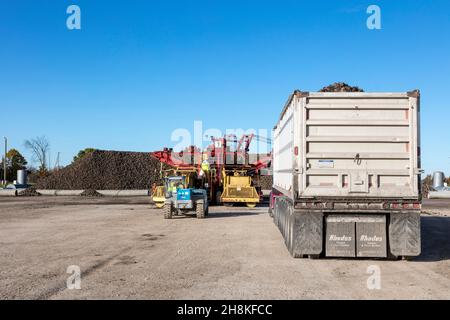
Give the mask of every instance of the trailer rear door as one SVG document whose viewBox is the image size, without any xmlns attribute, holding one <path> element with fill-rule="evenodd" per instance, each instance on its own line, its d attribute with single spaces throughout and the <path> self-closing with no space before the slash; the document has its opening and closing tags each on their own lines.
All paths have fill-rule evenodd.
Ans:
<svg viewBox="0 0 450 320">
<path fill-rule="evenodd" d="M 419 105 L 418 96 L 402 93 L 312 93 L 299 101 L 298 116 L 295 124 L 301 130 L 295 130 L 302 152 L 299 152 L 297 163 L 299 167 L 298 182 L 299 196 L 362 197 L 417 198 L 419 193 L 418 185 L 419 181 L 418 154 L 419 139 L 418 134 L 418 117 Z"/>
</svg>

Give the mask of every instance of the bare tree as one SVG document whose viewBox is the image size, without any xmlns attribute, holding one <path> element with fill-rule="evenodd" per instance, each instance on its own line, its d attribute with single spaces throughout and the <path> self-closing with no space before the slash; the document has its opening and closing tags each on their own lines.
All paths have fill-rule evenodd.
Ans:
<svg viewBox="0 0 450 320">
<path fill-rule="evenodd" d="M 43 172 L 47 172 L 47 154 L 50 149 L 50 144 L 45 136 L 33 138 L 25 141 L 24 146 L 29 149 L 32 154 L 32 160 L 39 163 L 39 171 Z"/>
</svg>

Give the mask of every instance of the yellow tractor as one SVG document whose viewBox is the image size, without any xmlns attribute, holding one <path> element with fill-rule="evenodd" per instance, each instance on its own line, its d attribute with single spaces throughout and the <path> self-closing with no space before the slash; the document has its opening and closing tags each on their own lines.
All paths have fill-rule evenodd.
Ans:
<svg viewBox="0 0 450 320">
<path fill-rule="evenodd" d="M 221 202 L 226 205 L 236 203 L 245 203 L 247 207 L 252 208 L 256 206 L 256 204 L 260 202 L 260 197 L 256 189 L 252 184 L 252 177 L 247 175 L 247 170 L 225 170 L 225 167 L 222 171 L 223 185 L 223 191 L 220 198 Z"/>
</svg>

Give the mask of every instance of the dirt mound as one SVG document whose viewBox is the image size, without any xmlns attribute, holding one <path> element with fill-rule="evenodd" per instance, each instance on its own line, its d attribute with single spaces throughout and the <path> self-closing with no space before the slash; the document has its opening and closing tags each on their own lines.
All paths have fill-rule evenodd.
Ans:
<svg viewBox="0 0 450 320">
<path fill-rule="evenodd" d="M 51 189 L 72 190 L 76 189 L 89 190 L 110 190 L 150 189 L 153 183 L 158 183 L 160 179 L 160 162 L 156 159 L 152 157 L 150 153 L 136 152 L 126 152 L 95 150 L 69 165 L 57 171 L 53 172 L 50 176 L 40 179 L 35 186 L 38 189 Z"/>
<path fill-rule="evenodd" d="M 355 86 L 351 86 L 343 82 L 338 82 L 334 83 L 321 89 L 320 92 L 363 92 L 365 91 L 360 88 Z"/>
<path fill-rule="evenodd" d="M 19 192 L 18 193 L 17 195 L 20 196 L 40 196 L 42 195 L 38 193 L 34 187 L 30 187 L 26 189 Z"/>
<path fill-rule="evenodd" d="M 103 195 L 95 190 L 93 189 L 88 189 L 86 190 L 85 190 L 80 194 L 81 196 L 90 197 L 102 197 Z"/>
</svg>

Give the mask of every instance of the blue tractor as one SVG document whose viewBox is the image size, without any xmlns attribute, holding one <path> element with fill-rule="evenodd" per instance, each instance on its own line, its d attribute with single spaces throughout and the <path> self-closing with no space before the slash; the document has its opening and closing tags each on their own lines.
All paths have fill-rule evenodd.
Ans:
<svg viewBox="0 0 450 320">
<path fill-rule="evenodd" d="M 165 182 L 166 198 L 164 208 L 164 219 L 171 219 L 174 215 L 191 214 L 195 214 L 197 218 L 201 219 L 208 215 L 208 210 L 209 208 L 208 203 L 207 190 L 202 188 L 196 188 L 192 186 L 192 180 L 189 174 L 182 174 L 184 175 L 169 176 L 165 178 Z"/>
</svg>

